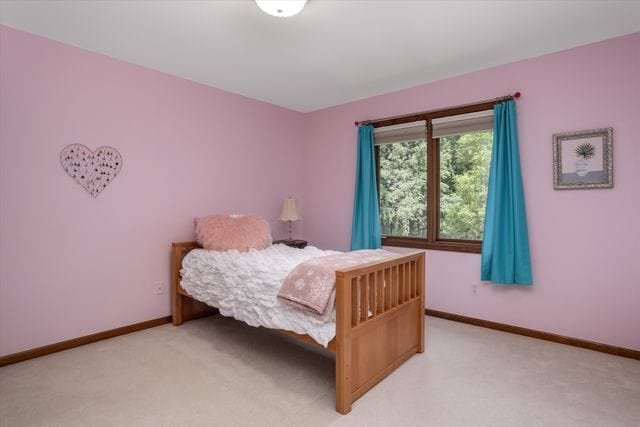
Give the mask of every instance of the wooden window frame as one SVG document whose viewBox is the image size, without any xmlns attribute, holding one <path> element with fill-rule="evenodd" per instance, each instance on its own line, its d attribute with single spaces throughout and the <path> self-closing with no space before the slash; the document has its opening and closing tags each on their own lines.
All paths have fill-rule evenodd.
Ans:
<svg viewBox="0 0 640 427">
<path fill-rule="evenodd" d="M 400 236 L 382 236 L 382 245 L 391 246 L 472 253 L 482 253 L 482 240 L 449 239 L 440 237 L 440 155 L 439 138 L 433 138 L 432 131 L 432 119 L 483 111 L 492 110 L 494 106 L 499 100 L 480 103 L 423 113 L 419 113 L 401 117 L 375 121 L 370 123 L 374 128 L 383 127 L 426 120 L 427 162 L 427 195 L 426 199 L 427 211 L 427 238 Z M 380 175 L 379 146 L 374 146 L 378 197 L 380 197 Z"/>
</svg>

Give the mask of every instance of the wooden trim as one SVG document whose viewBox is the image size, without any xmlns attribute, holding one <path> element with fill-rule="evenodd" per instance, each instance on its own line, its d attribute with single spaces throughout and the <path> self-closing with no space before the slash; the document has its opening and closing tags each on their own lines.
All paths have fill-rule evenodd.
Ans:
<svg viewBox="0 0 640 427">
<path fill-rule="evenodd" d="M 193 313 L 188 313 L 183 315 L 183 322 L 200 319 L 201 318 L 207 317 L 218 314 L 220 312 L 216 309 L 211 308 L 211 310 L 201 311 Z"/>
<path fill-rule="evenodd" d="M 325 347 L 320 344 L 308 335 L 298 334 L 294 332 L 280 329 L 271 329 L 279 333 L 296 339 L 307 343 L 321 348 L 325 348 Z M 327 349 L 335 353 L 336 351 L 336 340 L 334 339 L 327 344 Z"/>
<path fill-rule="evenodd" d="M 387 319 L 385 320 L 391 320 L 398 317 L 404 310 L 416 308 L 411 305 L 419 303 L 418 298 L 413 298 L 413 299 L 403 302 L 402 305 L 398 305 L 394 307 L 389 309 L 384 315 Z M 352 328 L 351 336 L 357 337 L 363 334 L 369 333 L 371 329 L 376 327 L 375 323 L 368 321 L 369 319 L 356 328 Z"/>
<path fill-rule="evenodd" d="M 420 313 L 425 312 L 426 296 L 426 283 L 425 279 L 426 273 L 426 254 L 419 258 L 416 268 L 417 268 L 417 294 L 420 299 Z M 418 333 L 418 353 L 424 353 L 425 349 L 426 341 L 425 333 L 426 329 L 426 316 L 424 316 L 420 323 Z"/>
<path fill-rule="evenodd" d="M 172 318 L 171 316 L 165 316 L 159 318 L 117 328 L 80 337 L 48 345 L 0 357 L 0 367 L 28 360 L 88 344 L 111 338 L 170 323 Z"/>
<path fill-rule="evenodd" d="M 423 255 L 423 251 L 414 251 L 410 252 L 404 253 L 394 255 L 377 262 L 373 262 L 343 269 L 336 271 L 336 278 L 345 277 L 348 275 L 359 275 L 374 271 L 378 269 L 386 269 L 397 265 L 407 259 L 414 257 L 419 257 Z"/>
<path fill-rule="evenodd" d="M 427 157 L 426 161 L 427 175 L 427 181 L 426 185 L 427 189 L 426 206 L 427 221 L 426 242 L 430 244 L 434 243 L 437 237 L 438 216 L 437 218 L 439 192 L 438 188 L 439 174 L 439 161 L 438 145 L 431 135 L 433 131 L 431 121 L 427 119 Z"/>
<path fill-rule="evenodd" d="M 371 125 L 375 128 L 379 127 L 383 127 L 401 124 L 450 116 L 482 111 L 493 109 L 495 104 L 502 102 L 505 99 L 498 99 L 490 101 L 486 101 L 478 103 L 454 107 L 451 107 L 401 116 L 380 119 L 367 122 L 363 122 Z"/>
<path fill-rule="evenodd" d="M 464 241 L 460 242 L 453 240 L 436 240 L 431 242 L 426 239 L 420 238 L 397 236 L 384 236 L 382 239 L 382 245 L 386 246 L 423 249 L 432 250 L 439 250 L 470 253 L 482 253 L 482 242 L 476 242 Z"/>
<path fill-rule="evenodd" d="M 376 375 L 368 380 L 361 386 L 352 392 L 354 402 L 372 388 L 383 379 L 387 377 L 391 373 L 400 366 L 412 356 L 418 352 L 416 347 L 409 350 L 386 367 Z"/>
<path fill-rule="evenodd" d="M 477 245 L 482 246 L 482 240 L 459 239 L 447 238 L 443 238 L 439 237 L 437 241 L 445 244 L 452 243 L 456 243 L 461 244 L 459 243 L 470 245 Z"/>
<path fill-rule="evenodd" d="M 186 321 L 208 316 L 218 313 L 218 310 L 196 300 L 190 297 L 186 291 L 180 285 L 180 273 L 183 258 L 189 251 L 203 247 L 197 242 L 191 241 L 189 242 L 172 243 L 172 272 L 172 282 L 171 286 L 172 292 L 172 322 L 176 327 Z"/>
<path fill-rule="evenodd" d="M 336 278 L 336 335 L 335 339 L 336 343 L 336 365 L 335 369 L 336 391 L 336 411 L 342 414 L 346 414 L 351 411 L 352 401 L 351 395 L 352 383 L 352 344 L 351 333 L 354 314 L 352 306 L 358 306 L 359 301 L 352 301 L 352 280 L 343 274 L 338 274 Z M 358 320 L 360 315 L 356 310 L 355 315 Z"/>
<path fill-rule="evenodd" d="M 465 316 L 431 309 L 426 309 L 424 314 L 431 316 L 487 328 L 534 338 L 558 343 L 587 349 L 600 352 L 633 359 L 640 360 L 640 351 L 621 347 L 579 339 L 536 330 L 475 318 Z"/>
<path fill-rule="evenodd" d="M 198 242 L 192 241 L 187 242 L 172 243 L 172 287 L 172 321 L 173 325 L 178 326 L 184 321 L 183 316 L 184 311 L 183 304 L 187 295 L 181 287 L 180 284 L 180 270 L 182 266 L 182 260 L 187 253 L 192 250 L 201 247 Z"/>
</svg>

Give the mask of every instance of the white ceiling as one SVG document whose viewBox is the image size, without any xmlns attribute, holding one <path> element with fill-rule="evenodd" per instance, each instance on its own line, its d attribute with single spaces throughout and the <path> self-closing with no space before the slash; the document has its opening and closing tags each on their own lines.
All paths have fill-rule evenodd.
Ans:
<svg viewBox="0 0 640 427">
<path fill-rule="evenodd" d="M 471 1 L 311 0 L 300 14 L 291 18 L 271 17 L 260 11 L 252 0 L 205 1 L 16 1 L 0 0 L 0 23 L 133 63 L 299 111 L 306 112 L 514 61 L 610 38 L 640 30 L 640 1 Z"/>
</svg>

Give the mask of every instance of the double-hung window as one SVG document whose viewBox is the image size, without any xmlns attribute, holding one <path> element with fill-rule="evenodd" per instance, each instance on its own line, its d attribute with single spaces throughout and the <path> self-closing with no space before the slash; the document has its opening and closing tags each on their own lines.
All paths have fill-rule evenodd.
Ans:
<svg viewBox="0 0 640 427">
<path fill-rule="evenodd" d="M 383 245 L 412 247 L 470 252 L 481 252 L 488 179 L 493 137 L 493 114 L 492 105 L 484 103 L 470 106 L 415 115 L 400 119 L 391 119 L 374 123 L 374 135 Z"/>
</svg>

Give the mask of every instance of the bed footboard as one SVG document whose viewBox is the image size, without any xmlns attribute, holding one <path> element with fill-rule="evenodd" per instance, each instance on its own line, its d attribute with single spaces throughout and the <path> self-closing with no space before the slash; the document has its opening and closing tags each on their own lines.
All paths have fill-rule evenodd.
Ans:
<svg viewBox="0 0 640 427">
<path fill-rule="evenodd" d="M 424 268 L 425 254 L 421 251 L 398 256 L 389 260 L 336 272 L 336 410 L 343 414 L 350 412 L 352 403 L 393 371 L 414 354 L 424 352 L 425 292 Z"/>
</svg>

